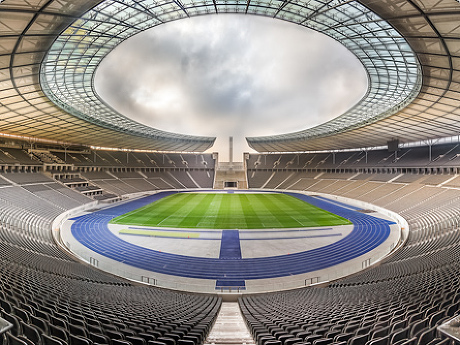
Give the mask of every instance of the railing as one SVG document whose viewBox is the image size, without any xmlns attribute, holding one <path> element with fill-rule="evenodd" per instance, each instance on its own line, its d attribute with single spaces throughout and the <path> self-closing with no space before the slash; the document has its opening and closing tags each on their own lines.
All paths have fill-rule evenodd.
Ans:
<svg viewBox="0 0 460 345">
<path fill-rule="evenodd" d="M 70 243 L 66 238 L 66 244 L 69 250 L 81 260 L 100 270 L 137 282 L 159 287 L 177 290 L 201 293 L 256 293 L 286 290 L 310 286 L 325 284 L 358 272 L 377 262 L 391 252 L 391 248 L 395 247 L 394 243 L 389 244 L 378 256 L 365 258 L 365 260 L 358 258 L 337 266 L 320 271 L 312 272 L 314 275 L 304 274 L 296 276 L 289 276 L 281 278 L 265 279 L 261 282 L 254 280 L 246 280 L 246 285 L 244 289 L 240 286 L 234 286 L 216 287 L 214 280 L 197 279 L 180 277 L 175 277 L 139 269 L 94 253 L 76 241 Z"/>
<path fill-rule="evenodd" d="M 245 170 L 244 167 L 244 163 L 242 162 L 231 162 L 233 163 L 227 162 L 219 162 L 216 168 L 218 170 L 228 170 L 241 171 Z"/>
<path fill-rule="evenodd" d="M 222 286 L 220 287 L 215 289 L 215 291 L 219 291 L 221 293 L 240 293 L 247 289 L 243 286 Z"/>
<path fill-rule="evenodd" d="M 0 318 L 0 335 L 4 334 L 6 332 L 13 327 L 13 324 L 2 318 Z"/>
<path fill-rule="evenodd" d="M 455 344 L 460 344 L 460 316 L 457 316 L 442 324 L 437 327 L 437 331 L 441 334 L 450 338 L 455 341 Z"/>
</svg>

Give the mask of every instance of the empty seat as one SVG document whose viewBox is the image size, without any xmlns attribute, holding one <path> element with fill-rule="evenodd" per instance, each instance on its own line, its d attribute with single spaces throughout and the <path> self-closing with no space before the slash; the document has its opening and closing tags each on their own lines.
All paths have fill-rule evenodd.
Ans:
<svg viewBox="0 0 460 345">
<path fill-rule="evenodd" d="M 22 331 L 24 336 L 35 344 L 39 344 L 38 345 L 42 344 L 40 333 L 33 325 L 25 324 L 25 323 L 21 321 Z"/>
<path fill-rule="evenodd" d="M 148 333 L 138 333 L 138 336 L 141 337 L 147 341 L 152 340 L 152 341 L 156 339 L 157 338 L 153 335 Z"/>
<path fill-rule="evenodd" d="M 7 333 L 7 340 L 9 345 L 30 345 L 27 342 L 16 337 L 10 333 Z"/>
<path fill-rule="evenodd" d="M 166 344 L 167 345 L 176 345 L 176 341 L 172 338 L 166 337 L 161 337 L 157 338 L 157 340 L 162 342 Z"/>
<path fill-rule="evenodd" d="M 111 340 L 112 345 L 133 345 L 130 341 L 119 339 L 112 339 L 112 342 Z"/>
<path fill-rule="evenodd" d="M 68 334 L 66 330 L 64 328 L 50 324 L 49 326 L 50 334 L 54 337 L 58 338 L 67 343 L 69 342 L 68 338 Z"/>
<path fill-rule="evenodd" d="M 333 339 L 331 338 L 319 338 L 321 339 L 317 339 L 313 341 L 313 345 L 328 345 L 333 343 Z"/>
<path fill-rule="evenodd" d="M 304 341 L 300 338 L 290 338 L 285 341 L 284 345 L 293 345 L 302 343 Z"/>
<path fill-rule="evenodd" d="M 368 345 L 389 345 L 389 336 L 386 336 L 384 337 L 370 340 L 367 344 Z"/>
<path fill-rule="evenodd" d="M 367 342 L 369 338 L 369 335 L 367 334 L 363 334 L 365 335 L 360 335 L 353 337 L 348 340 L 348 344 L 353 345 L 365 345 Z"/>
<path fill-rule="evenodd" d="M 70 345 L 92 345 L 93 343 L 90 339 L 83 337 L 71 334 L 69 334 Z"/>
<path fill-rule="evenodd" d="M 268 341 L 263 344 L 265 345 L 282 345 L 282 342 L 278 340 L 268 340 Z"/>
<path fill-rule="evenodd" d="M 134 345 L 146 345 L 146 340 L 144 338 L 135 336 L 126 336 L 126 338 L 125 339 L 129 341 Z"/>
<path fill-rule="evenodd" d="M 198 344 L 191 340 L 180 339 L 176 344 L 177 345 L 196 345 Z"/>
<path fill-rule="evenodd" d="M 427 320 L 418 320 L 418 321 L 412 324 L 412 326 L 410 326 L 409 336 L 412 337 L 418 336 L 421 333 L 425 330 L 426 330 L 427 322 Z"/>
<path fill-rule="evenodd" d="M 107 336 L 102 334 L 96 333 L 91 333 L 90 332 L 89 337 L 94 343 L 107 344 L 111 343 L 110 342 L 110 338 Z"/>
<path fill-rule="evenodd" d="M 44 344 L 47 345 L 66 345 L 66 343 L 62 342 L 60 339 L 44 334 L 42 336 Z"/>
<path fill-rule="evenodd" d="M 88 337 L 88 333 L 86 329 L 84 327 L 71 324 L 68 324 L 69 329 L 69 333 L 74 335 L 87 338 Z"/>
<path fill-rule="evenodd" d="M 401 340 L 404 340 L 408 338 L 409 336 L 409 327 L 402 329 L 392 334 L 390 341 L 391 344 L 394 344 Z"/>
</svg>

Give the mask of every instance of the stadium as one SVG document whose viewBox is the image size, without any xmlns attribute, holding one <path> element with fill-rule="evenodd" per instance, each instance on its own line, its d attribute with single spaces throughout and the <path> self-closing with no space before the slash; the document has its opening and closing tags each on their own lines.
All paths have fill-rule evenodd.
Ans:
<svg viewBox="0 0 460 345">
<path fill-rule="evenodd" d="M 460 2 L 453 0 L 325 0 L 295 1 L 241 0 L 163 1 L 141 0 L 4 0 L 0 2 L 0 76 L 0 328 L 2 344 L 89 345 L 159 345 L 242 344 L 275 345 L 312 344 L 388 345 L 393 344 L 452 344 L 459 341 L 460 278 L 459 273 L 460 125 Z M 209 153 L 217 138 L 168 132 L 137 123 L 107 105 L 94 90 L 94 75 L 102 60 L 117 46 L 136 34 L 162 24 L 191 17 L 223 13 L 264 16 L 296 24 L 330 36 L 356 56 L 366 70 L 368 85 L 365 95 L 354 107 L 332 120 L 312 128 L 300 128 L 292 133 L 245 138 L 255 153 L 245 153 L 242 162 L 221 162 L 218 153 Z"/>
</svg>

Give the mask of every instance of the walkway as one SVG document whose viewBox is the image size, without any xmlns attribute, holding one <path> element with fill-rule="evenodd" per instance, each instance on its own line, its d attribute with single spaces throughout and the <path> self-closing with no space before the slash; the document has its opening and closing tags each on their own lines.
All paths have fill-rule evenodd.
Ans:
<svg viewBox="0 0 460 345">
<path fill-rule="evenodd" d="M 207 339 L 203 345 L 254 345 L 255 343 L 250 334 L 247 328 L 241 313 L 237 302 L 223 302 L 222 306 L 216 321 Z"/>
</svg>

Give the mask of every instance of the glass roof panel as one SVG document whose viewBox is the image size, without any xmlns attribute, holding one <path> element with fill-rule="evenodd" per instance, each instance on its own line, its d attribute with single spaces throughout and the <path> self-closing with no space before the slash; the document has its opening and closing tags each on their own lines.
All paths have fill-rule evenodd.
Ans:
<svg viewBox="0 0 460 345">
<path fill-rule="evenodd" d="M 459 68 L 460 44 L 460 5 L 459 1 L 415 0 L 410 2 L 398 0 L 362 0 L 358 1 L 328 0 L 283 1 L 273 0 L 187 0 L 181 9 L 180 2 L 157 0 L 85 0 L 73 1 L 51 0 L 7 0 L 0 5 L 0 49 L 2 68 L 0 72 L 0 99 L 7 103 L 0 106 L 0 123 L 2 133 L 21 135 L 35 135 L 42 138 L 60 140 L 71 140 L 75 143 L 96 143 L 107 146 L 117 145 L 120 135 L 127 147 L 181 149 L 189 144 L 176 144 L 180 135 L 144 128 L 117 114 L 111 116 L 122 117 L 113 121 L 114 125 L 110 127 L 111 118 L 106 116 L 107 107 L 92 94 L 91 76 L 99 62 L 116 45 L 136 32 L 178 18 L 215 12 L 250 13 L 291 21 L 323 32 L 340 41 L 360 59 L 369 73 L 369 90 L 362 102 L 334 122 L 310 129 L 277 137 L 254 138 L 251 145 L 259 151 L 332 149 L 384 145 L 389 135 L 397 136 L 404 142 L 455 134 L 459 127 L 453 124 L 459 117 L 458 103 L 460 98 Z M 55 65 L 42 67 L 41 73 L 53 71 L 47 76 L 52 92 L 93 115 L 93 124 L 82 120 L 91 118 L 86 112 L 79 118 L 68 114 L 69 103 L 56 108 L 43 94 L 36 69 L 41 62 L 42 55 L 55 39 L 59 31 L 63 33 L 47 57 L 55 61 Z M 194 138 L 196 146 L 192 150 L 206 149 L 212 141 Z M 434 116 L 432 126 L 427 125 L 426 114 Z M 9 69 L 8 58 L 19 68 Z M 22 57 L 16 54 L 36 52 Z M 85 100 L 82 105 L 79 93 Z M 64 29 L 72 23 L 72 28 Z"/>
<path fill-rule="evenodd" d="M 148 27 L 152 27 L 160 23 L 209 12 L 239 12 L 271 16 L 303 25 L 320 31 L 338 40 L 354 53 L 361 61 L 369 73 L 369 89 L 367 95 L 351 110 L 339 117 L 322 125 L 296 133 L 272 137 L 276 139 L 299 137 L 303 138 L 323 136 L 335 133 L 392 115 L 404 105 L 410 103 L 418 94 L 421 84 L 421 71 L 416 57 L 402 36 L 386 22 L 357 2 L 325 1 L 291 2 L 281 2 L 269 0 L 245 1 L 220 1 L 216 2 L 187 0 L 180 3 L 167 1 L 155 2 L 148 0 L 126 0 L 122 2 L 109 0 L 104 1 L 77 20 L 55 41 L 42 65 L 41 72 L 41 85 L 46 95 L 60 107 L 80 118 L 100 124 L 108 128 L 147 135 L 153 135 L 162 132 L 131 121 L 104 104 L 96 94 L 92 84 L 92 78 L 99 63 L 119 42 Z M 99 33 L 93 34 L 94 29 Z"/>
</svg>

